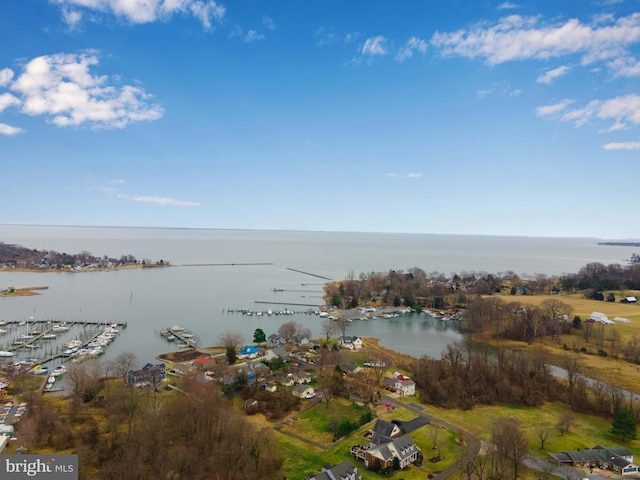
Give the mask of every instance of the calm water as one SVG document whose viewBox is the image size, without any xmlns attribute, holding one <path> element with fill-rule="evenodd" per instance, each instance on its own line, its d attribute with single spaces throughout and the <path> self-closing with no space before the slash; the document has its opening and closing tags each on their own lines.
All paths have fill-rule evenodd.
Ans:
<svg viewBox="0 0 640 480">
<path fill-rule="evenodd" d="M 288 269 L 307 272 L 336 280 L 344 279 L 350 273 L 406 269 L 416 266 L 428 272 L 437 271 L 445 273 L 468 271 L 502 272 L 510 270 L 522 275 L 573 273 L 588 262 L 624 263 L 638 248 L 598 246 L 596 238 L 546 238 L 309 232 L 200 230 L 0 226 L 0 241 L 19 244 L 31 248 L 73 253 L 86 250 L 94 254 L 118 257 L 123 254 L 134 254 L 138 259 L 167 260 L 177 266 L 171 268 L 109 272 L 64 273 L 0 273 L 0 287 L 48 286 L 41 296 L 0 299 L 0 318 L 13 319 L 84 319 L 128 323 L 127 329 L 109 348 L 104 358 L 112 358 L 125 350 L 135 353 L 140 363 L 152 360 L 157 354 L 172 349 L 156 334 L 160 329 L 179 324 L 195 332 L 203 345 L 217 344 L 217 336 L 226 331 L 242 332 L 246 342 L 251 342 L 254 330 L 261 327 L 267 334 L 274 333 L 283 322 L 293 320 L 301 322 L 319 336 L 319 318 L 312 315 L 250 317 L 227 313 L 228 308 L 268 309 L 255 301 L 321 305 L 322 279 Z M 412 316 L 352 323 L 347 333 L 381 338 L 384 345 L 415 356 L 427 355 L 438 358 L 446 343 L 460 338 L 455 331 L 425 316 Z M 192 267 L 183 265 L 196 263 L 270 263 L 266 265 Z"/>
</svg>

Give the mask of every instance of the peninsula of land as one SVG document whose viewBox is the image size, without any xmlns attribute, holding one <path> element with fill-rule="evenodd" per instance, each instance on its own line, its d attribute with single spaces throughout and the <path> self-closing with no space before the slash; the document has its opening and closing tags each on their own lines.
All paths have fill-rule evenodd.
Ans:
<svg viewBox="0 0 640 480">
<path fill-rule="evenodd" d="M 114 258 L 107 256 L 96 256 L 89 252 L 85 251 L 75 254 L 62 253 L 50 250 L 43 250 L 31 249 L 13 244 L 7 244 L 0 242 L 0 271 L 25 272 L 71 272 L 104 271 L 138 268 L 151 268 L 171 266 L 171 263 L 164 260 L 152 261 L 148 259 L 139 260 L 134 256 L 129 254 Z"/>
</svg>

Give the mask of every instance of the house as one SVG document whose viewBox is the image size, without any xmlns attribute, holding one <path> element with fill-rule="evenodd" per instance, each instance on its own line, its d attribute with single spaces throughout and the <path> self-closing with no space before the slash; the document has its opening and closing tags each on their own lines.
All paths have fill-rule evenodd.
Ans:
<svg viewBox="0 0 640 480">
<path fill-rule="evenodd" d="M 293 377 L 294 383 L 299 384 L 305 384 L 309 383 L 313 381 L 313 377 L 308 373 L 303 371 L 293 372 Z"/>
<path fill-rule="evenodd" d="M 283 347 L 287 343 L 285 338 L 281 335 L 277 334 L 272 334 L 267 337 L 267 345 L 268 347 L 274 349 L 272 348 Z"/>
<path fill-rule="evenodd" d="M 288 375 L 282 374 L 277 377 L 278 384 L 289 387 L 294 385 L 295 383 L 292 375 Z"/>
<path fill-rule="evenodd" d="M 265 385 L 264 389 L 268 392 L 273 393 L 277 391 L 277 385 L 274 383 L 269 383 Z"/>
<path fill-rule="evenodd" d="M 260 353 L 262 351 L 258 348 L 253 346 L 246 346 L 237 351 L 239 352 L 237 354 L 238 359 L 243 359 L 247 358 L 252 359 L 256 358 Z"/>
<path fill-rule="evenodd" d="M 396 392 L 403 396 L 411 396 L 415 395 L 415 382 L 407 377 L 397 378 L 391 378 L 387 377 L 383 379 L 383 385 L 386 389 L 391 391 Z"/>
<path fill-rule="evenodd" d="M 626 447 L 607 447 L 597 446 L 591 449 L 588 448 L 580 450 L 565 451 L 557 453 L 549 454 L 558 465 L 567 465 L 575 467 L 594 467 L 611 470 L 623 475 L 636 474 L 640 472 L 640 467 L 633 463 L 634 458 L 632 453 Z"/>
<path fill-rule="evenodd" d="M 397 457 L 400 468 L 404 468 L 415 462 L 421 454 L 420 450 L 416 445 L 410 435 L 406 434 L 404 436 L 386 441 L 381 441 L 379 444 L 371 443 L 363 447 L 359 446 L 355 446 L 351 448 L 351 453 L 357 458 L 363 461 L 367 468 L 372 465 L 378 464 L 381 469 L 392 467 L 395 459 Z"/>
<path fill-rule="evenodd" d="M 591 321 L 603 324 L 614 324 L 614 322 L 608 319 L 608 317 L 605 313 L 594 311 L 593 311 L 589 319 Z"/>
<path fill-rule="evenodd" d="M 265 352 L 264 356 L 265 360 L 270 361 L 276 358 L 280 357 L 284 357 L 288 354 L 284 347 L 275 347 L 267 350 Z"/>
<path fill-rule="evenodd" d="M 621 303 L 633 303 L 633 304 L 637 303 L 637 298 L 634 296 L 628 296 L 630 297 L 626 297 L 620 300 Z"/>
<path fill-rule="evenodd" d="M 136 371 L 132 370 L 129 371 L 127 377 L 127 385 L 131 387 L 138 387 L 151 385 L 160 382 L 166 378 L 165 364 L 161 363 L 154 365 L 148 363 L 141 369 Z"/>
<path fill-rule="evenodd" d="M 362 477 L 357 468 L 351 461 L 346 461 L 340 464 L 332 466 L 324 466 L 322 472 L 307 475 L 307 480 L 362 480 Z"/>
<path fill-rule="evenodd" d="M 363 342 L 361 337 L 355 336 L 346 336 L 344 337 L 340 337 L 338 343 L 339 341 L 339 346 L 343 348 L 347 348 L 351 350 L 357 350 L 363 348 Z"/>
<path fill-rule="evenodd" d="M 394 423 L 383 420 L 378 418 L 375 423 L 372 429 L 372 443 L 378 444 L 383 442 L 380 440 L 373 440 L 379 438 L 386 438 L 388 442 L 393 438 L 400 436 L 402 432 L 399 426 Z"/>
<path fill-rule="evenodd" d="M 302 384 L 297 386 L 293 389 L 292 394 L 295 397 L 305 399 L 309 399 L 314 398 L 316 394 L 314 388 L 310 386 Z"/>
</svg>

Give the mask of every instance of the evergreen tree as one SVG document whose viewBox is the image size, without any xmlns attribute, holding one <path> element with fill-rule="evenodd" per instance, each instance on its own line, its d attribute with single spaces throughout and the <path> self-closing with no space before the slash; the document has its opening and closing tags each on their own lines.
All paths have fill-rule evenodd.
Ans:
<svg viewBox="0 0 640 480">
<path fill-rule="evenodd" d="M 261 344 L 266 342 L 266 337 L 265 332 L 260 328 L 258 328 L 254 331 L 253 342 L 257 344 Z"/>
<path fill-rule="evenodd" d="M 636 439 L 637 435 L 637 428 L 636 419 L 633 413 L 629 409 L 623 408 L 619 408 L 614 413 L 611 433 L 620 436 L 623 441 Z"/>
</svg>

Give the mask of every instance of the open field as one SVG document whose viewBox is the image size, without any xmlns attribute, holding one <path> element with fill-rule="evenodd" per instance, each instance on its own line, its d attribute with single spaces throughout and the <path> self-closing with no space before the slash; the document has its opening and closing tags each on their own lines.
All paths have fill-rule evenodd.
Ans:
<svg viewBox="0 0 640 480">
<path fill-rule="evenodd" d="M 630 319 L 632 323 L 623 325 L 628 328 L 629 332 L 640 334 L 640 304 L 624 304 L 619 302 L 621 296 L 618 292 L 616 295 L 616 302 L 610 302 L 587 299 L 582 295 L 578 294 L 566 295 L 518 295 L 516 296 L 506 295 L 499 297 L 506 301 L 516 301 L 526 304 L 539 305 L 545 300 L 552 298 L 563 302 L 571 306 L 573 310 L 573 315 L 579 315 L 583 321 L 589 318 L 593 311 L 597 311 L 605 313 L 611 319 L 619 316 Z M 630 295 L 640 296 L 640 292 L 629 292 Z M 610 292 L 605 292 L 605 296 Z"/>
</svg>

